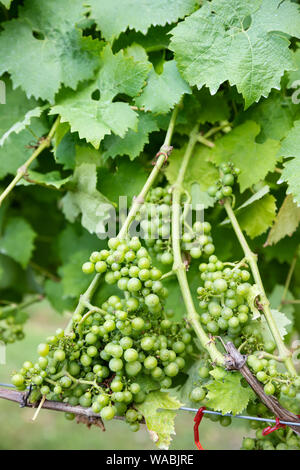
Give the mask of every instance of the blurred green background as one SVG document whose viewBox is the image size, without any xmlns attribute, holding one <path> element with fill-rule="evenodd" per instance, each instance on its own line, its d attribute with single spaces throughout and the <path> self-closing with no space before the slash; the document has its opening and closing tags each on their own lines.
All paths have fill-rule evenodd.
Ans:
<svg viewBox="0 0 300 470">
<path fill-rule="evenodd" d="M 42 449 L 77 450 L 105 449 L 112 450 L 156 449 L 150 438 L 145 426 L 137 433 L 130 432 L 126 424 L 118 421 L 108 422 L 106 432 L 102 432 L 99 428 L 93 427 L 89 430 L 84 424 L 78 424 L 74 421 L 67 421 L 62 413 L 44 410 L 41 411 L 36 422 L 31 421 L 35 410 L 28 408 L 21 408 L 15 403 L 0 399 L 0 449 L 25 449 L 38 450 Z M 9 383 L 12 370 L 19 368 L 26 359 L 34 359 L 36 355 L 36 346 L 48 336 L 54 333 L 58 327 L 64 328 L 67 322 L 66 317 L 61 317 L 51 310 L 47 304 L 43 303 L 31 308 L 29 321 L 25 324 L 25 332 L 26 336 L 24 340 L 8 346 L 6 352 L 6 365 L 0 365 L 0 382 Z M 217 450 L 224 449 L 240 449 L 242 438 L 250 433 L 245 422 L 241 420 L 234 420 L 233 425 L 227 428 L 222 427 L 219 423 L 213 423 L 208 419 L 204 419 L 200 427 L 200 441 L 205 449 Z M 193 438 L 193 413 L 181 411 L 175 420 L 176 434 L 173 438 L 171 449 L 191 450 L 195 449 Z"/>
</svg>

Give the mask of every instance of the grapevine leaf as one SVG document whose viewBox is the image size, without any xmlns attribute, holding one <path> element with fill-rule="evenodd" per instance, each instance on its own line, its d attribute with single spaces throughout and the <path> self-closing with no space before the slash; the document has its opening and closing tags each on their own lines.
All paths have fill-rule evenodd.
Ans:
<svg viewBox="0 0 300 470">
<path fill-rule="evenodd" d="M 75 186 L 74 190 L 68 191 L 61 201 L 62 205 L 62 209 L 66 217 L 70 222 L 74 222 L 81 213 L 81 220 L 82 226 L 86 228 L 90 233 L 103 233 L 105 224 L 109 216 L 109 212 L 111 205 L 107 199 L 97 190 L 97 173 L 96 169 L 97 158 L 99 155 L 97 151 L 84 148 L 78 148 L 77 164 L 72 178 L 72 182 Z"/>
<path fill-rule="evenodd" d="M 98 239 L 96 235 L 92 235 L 78 224 L 68 224 L 66 228 L 60 232 L 57 241 L 57 252 L 62 262 L 70 260 L 75 252 L 80 248 L 90 252 L 98 250 L 105 247 L 102 241 Z"/>
<path fill-rule="evenodd" d="M 0 251 L 1 253 L 9 256 L 19 263 L 24 269 L 26 267 L 31 257 L 34 247 L 34 241 L 36 236 L 35 232 L 27 221 L 21 217 L 14 217 L 10 218 L 5 228 L 4 233 L 0 242 Z"/>
<path fill-rule="evenodd" d="M 76 134 L 72 134 L 70 131 L 70 126 L 66 123 L 60 123 L 55 134 L 53 141 L 53 151 L 55 159 L 59 164 L 62 164 L 64 169 L 74 169 L 75 165 L 76 151 Z"/>
<path fill-rule="evenodd" d="M 131 203 L 134 196 L 138 194 L 140 190 L 143 186 L 147 179 L 147 173 L 144 168 L 138 160 L 131 162 L 129 167 L 129 162 L 126 157 L 120 159 L 118 162 L 117 167 L 115 172 L 102 167 L 98 170 L 99 178 L 98 187 L 103 195 L 115 204 L 119 205 L 120 197 L 126 197 L 127 209 Z"/>
<path fill-rule="evenodd" d="M 58 189 L 60 188 L 71 180 L 71 176 L 64 178 L 61 175 L 58 171 L 53 171 L 43 174 L 39 172 L 31 170 L 28 170 L 26 176 L 26 180 L 24 180 L 19 184 L 27 185 L 34 184 L 38 184 L 43 185 L 47 187 L 53 187 Z"/>
<path fill-rule="evenodd" d="M 127 28 L 139 31 L 145 34 L 150 26 L 163 25 L 174 22 L 183 17 L 191 13 L 195 8 L 196 0 L 124 0 L 120 2 L 117 0 L 104 0 L 100 2 L 96 0 L 88 0 L 91 7 L 91 14 L 106 40 L 110 40 L 119 36 L 121 32 L 125 32 Z"/>
<path fill-rule="evenodd" d="M 84 37 L 79 29 L 75 27 L 84 17 L 85 9 L 81 0 L 67 0 L 63 3 L 58 0 L 47 0 L 42 3 L 38 0 L 26 1 L 25 6 L 19 9 L 19 17 L 2 24 L 4 30 L 0 35 L 0 74 L 6 71 L 10 73 L 15 87 L 21 86 L 28 96 L 40 97 L 51 102 L 62 84 L 75 89 L 80 81 L 92 78 L 93 74 L 99 63 L 99 54 L 100 42 L 92 40 L 91 37 Z"/>
<path fill-rule="evenodd" d="M 295 305 L 288 303 L 282 303 L 282 299 L 289 301 L 294 300 L 294 296 L 289 290 L 285 291 L 285 286 L 281 285 L 276 285 L 273 290 L 269 295 L 268 298 L 270 302 L 271 308 L 274 310 L 279 310 L 284 313 L 291 323 L 286 325 L 285 327 L 288 333 L 290 333 L 292 329 L 294 320 Z"/>
<path fill-rule="evenodd" d="M 256 139 L 257 143 L 263 143 L 267 138 L 278 140 L 282 140 L 286 135 L 293 125 L 294 116 L 298 107 L 292 103 L 290 97 L 281 96 L 282 94 L 273 92 L 268 98 L 260 101 L 257 106 L 253 106 L 242 115 L 243 121 L 248 120 L 256 122 L 260 127 L 260 132 Z"/>
<path fill-rule="evenodd" d="M 127 103 L 119 101 L 113 101 L 118 94 L 122 94 L 134 97 L 138 95 L 144 85 L 149 69 L 150 65 L 144 62 L 135 62 L 132 57 L 126 57 L 122 50 L 114 56 L 109 46 L 106 46 L 102 52 L 101 57 L 101 67 L 96 80 L 87 86 L 83 86 L 75 92 L 71 91 L 63 91 L 57 100 L 57 104 L 51 110 L 50 114 L 60 114 L 62 122 L 69 122 L 72 132 L 78 131 L 80 138 L 84 138 L 96 148 L 98 148 L 101 141 L 105 135 L 113 133 L 121 137 L 124 137 L 128 129 L 136 129 L 138 124 L 138 115 Z M 100 92 L 100 97 L 95 96 L 95 92 Z"/>
<path fill-rule="evenodd" d="M 278 141 L 271 139 L 267 139 L 264 143 L 260 144 L 256 142 L 256 137 L 260 131 L 260 127 L 252 121 L 247 121 L 234 129 L 228 134 L 216 141 L 214 149 L 203 149 L 203 158 L 207 158 L 217 164 L 223 162 L 232 161 L 241 171 L 238 180 L 242 192 L 246 189 L 257 183 L 265 177 L 269 171 L 273 171 L 279 158 L 278 153 L 280 145 Z"/>
<path fill-rule="evenodd" d="M 8 9 L 9 9 L 11 4 L 12 0 L 1 0 L 0 3 L 1 3 Z"/>
<path fill-rule="evenodd" d="M 195 203 L 202 204 L 206 207 L 210 206 L 213 199 L 206 196 L 202 198 L 201 193 L 209 188 L 219 177 L 218 171 L 212 163 L 203 158 L 203 151 L 201 145 L 197 145 L 195 148 L 184 178 L 184 185 L 187 190 L 191 192 L 192 186 L 195 182 L 198 185 L 201 192 L 196 195 L 195 192 L 196 188 L 193 189 L 194 198 L 193 203 L 195 208 Z M 172 156 L 169 165 L 166 170 L 166 176 L 170 184 L 174 184 L 176 180 L 184 153 L 186 146 L 181 149 L 172 151 Z"/>
<path fill-rule="evenodd" d="M 238 373 L 231 373 L 226 374 L 222 380 L 215 380 L 206 386 L 208 393 L 206 397 L 207 401 L 207 406 L 216 411 L 220 411 L 224 414 L 229 413 L 237 414 L 243 411 L 247 406 L 249 401 L 253 395 L 253 393 L 249 386 L 243 387 L 241 383 L 241 375 Z"/>
<path fill-rule="evenodd" d="M 294 254 L 298 248 L 300 241 L 300 232 L 297 230 L 291 238 L 287 237 L 283 238 L 275 245 L 265 247 L 264 252 L 263 251 L 265 257 L 268 262 L 271 260 L 275 259 L 279 261 L 279 263 L 291 263 L 293 258 Z M 263 244 L 263 239 L 262 242 Z"/>
<path fill-rule="evenodd" d="M 51 280 L 47 280 L 45 283 L 45 293 L 52 306 L 57 312 L 62 313 L 66 311 L 73 311 L 75 307 L 75 303 L 74 300 L 68 297 L 64 297 L 63 286 L 62 282 L 58 282 Z"/>
<path fill-rule="evenodd" d="M 143 374 L 138 374 L 135 379 L 135 382 L 139 384 L 144 393 L 148 393 L 160 389 L 160 385 L 158 381 L 155 380 L 150 376 Z"/>
<path fill-rule="evenodd" d="M 292 323 L 290 319 L 283 313 L 277 310 L 271 309 L 271 313 L 273 318 L 276 323 L 279 332 L 282 338 L 282 339 L 288 334 L 287 327 Z M 272 340 L 273 340 L 273 336 L 265 319 L 266 318 L 262 318 L 261 331 L 262 334 L 265 341 Z"/>
<path fill-rule="evenodd" d="M 212 96 L 208 90 L 204 88 L 203 89 L 194 91 L 192 95 L 186 94 L 184 97 L 183 106 L 179 112 L 177 129 L 179 133 L 189 134 L 194 127 L 196 123 L 202 124 L 207 123 L 213 124 L 221 121 L 225 121 L 229 118 L 230 112 L 226 99 L 221 92 L 214 96 Z"/>
<path fill-rule="evenodd" d="M 12 86 L 10 81 L 4 80 L 6 92 L 6 104 L 0 106 L 3 111 L 0 115 L 0 139 L 1 143 L 0 150 L 0 176 L 1 178 L 10 173 L 14 174 L 17 170 L 29 157 L 33 150 L 27 148 L 34 139 L 32 133 L 25 126 L 29 126 L 31 131 L 38 136 L 42 136 L 47 130 L 43 120 L 32 117 L 32 113 L 39 115 L 39 112 L 34 112 L 42 108 L 37 107 L 37 102 L 33 99 L 27 99 L 25 93 L 19 88 L 12 91 Z M 20 132 L 15 134 L 14 128 Z M 23 125 L 20 123 L 24 123 L 24 129 Z"/>
<path fill-rule="evenodd" d="M 240 206 L 239 207 L 235 209 L 235 213 L 243 209 L 262 198 L 267 194 L 269 193 L 270 189 L 268 185 L 265 185 L 255 193 Z M 226 218 L 220 225 L 230 224 L 230 219 L 228 218 Z"/>
<path fill-rule="evenodd" d="M 34 117 L 40 117 L 41 114 L 46 107 L 36 107 L 25 114 L 23 121 L 18 122 L 16 123 L 9 129 L 3 134 L 0 140 L 0 147 L 2 147 L 5 142 L 11 134 L 15 133 L 18 134 L 27 127 L 31 123 L 31 119 Z"/>
<path fill-rule="evenodd" d="M 300 83 L 300 52 L 299 43 L 297 43 L 298 48 L 293 52 L 294 57 L 294 61 L 296 65 L 296 69 L 292 71 L 288 72 L 288 82 L 287 87 L 290 88 L 298 88 Z M 297 97 L 296 95 L 297 101 L 299 98 L 299 93 L 297 93 Z"/>
<path fill-rule="evenodd" d="M 173 60 L 164 63 L 162 74 L 157 74 L 153 67 L 148 78 L 147 84 L 142 93 L 135 101 L 138 107 L 144 107 L 146 111 L 151 111 L 154 113 L 161 113 L 163 114 L 169 112 L 179 101 L 182 95 L 186 93 L 191 94 L 191 89 L 189 86 L 181 76 L 177 68 L 176 62 Z"/>
<path fill-rule="evenodd" d="M 285 161 L 283 170 L 280 179 L 278 183 L 285 181 L 288 185 L 288 189 L 287 193 L 292 194 L 296 203 L 300 206 L 300 176 L 299 172 L 300 162 L 300 121 L 295 121 L 294 126 L 283 141 L 280 151 L 281 155 L 287 158 L 293 157 L 293 160 Z"/>
<path fill-rule="evenodd" d="M 245 209 L 239 213 L 238 218 L 241 228 L 246 231 L 250 238 L 254 238 L 260 235 L 266 231 L 272 224 L 276 216 L 276 208 L 275 197 L 271 195 L 267 194 L 261 199 L 256 201 Z"/>
<path fill-rule="evenodd" d="M 175 434 L 174 422 L 176 415 L 176 411 L 182 405 L 176 398 L 169 395 L 168 393 L 159 391 L 153 391 L 148 394 L 144 402 L 141 404 L 135 405 L 145 418 L 146 424 L 152 439 L 160 449 L 168 449 L 172 439 L 170 435 Z M 161 409 L 163 411 L 157 411 Z"/>
<path fill-rule="evenodd" d="M 138 32 L 131 30 L 121 34 L 118 39 L 114 40 L 114 46 L 115 50 L 123 49 L 133 44 L 138 44 L 144 48 L 148 52 L 159 50 L 167 49 L 169 45 L 170 39 L 168 34 L 173 25 L 167 25 L 165 26 L 151 26 L 145 35 L 140 32 Z"/>
<path fill-rule="evenodd" d="M 214 0 L 204 4 L 201 8 L 176 26 L 172 31 L 171 49 L 175 52 L 175 58 L 184 78 L 192 85 L 196 85 L 199 89 L 206 85 L 214 95 L 222 83 L 228 79 L 231 86 L 236 85 L 237 89 L 244 97 L 246 108 L 262 96 L 266 97 L 272 88 L 280 88 L 280 80 L 285 70 L 294 70 L 293 58 L 286 35 L 299 37 L 300 25 L 299 7 L 290 1 L 270 0 L 247 2 L 240 0 Z"/>
<path fill-rule="evenodd" d="M 66 297 L 71 297 L 78 298 L 87 288 L 91 281 L 91 275 L 87 275 L 83 273 L 81 267 L 84 262 L 89 259 L 90 254 L 90 250 L 81 250 L 75 252 L 71 258 L 66 263 L 59 267 L 58 272 L 61 277 L 62 281 L 63 295 Z"/>
<path fill-rule="evenodd" d="M 137 131 L 129 129 L 123 138 L 115 135 L 106 136 L 103 143 L 106 150 L 103 154 L 103 158 L 106 159 L 110 157 L 114 158 L 117 156 L 128 155 L 132 161 L 143 151 L 144 147 L 149 141 L 149 133 L 159 130 L 156 122 L 153 116 L 150 114 L 139 113 L 139 118 Z"/>
<path fill-rule="evenodd" d="M 300 208 L 294 203 L 292 195 L 287 195 L 277 215 L 274 223 L 269 233 L 266 241 L 266 245 L 270 245 L 275 244 L 280 240 L 286 236 L 290 236 L 294 233 L 298 226 L 300 222 Z"/>
</svg>

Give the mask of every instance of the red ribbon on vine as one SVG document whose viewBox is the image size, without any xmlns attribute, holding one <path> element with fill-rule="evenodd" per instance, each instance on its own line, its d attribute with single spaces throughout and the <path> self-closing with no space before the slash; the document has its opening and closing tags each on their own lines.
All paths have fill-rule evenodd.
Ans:
<svg viewBox="0 0 300 470">
<path fill-rule="evenodd" d="M 195 424 L 194 425 L 194 437 L 195 445 L 197 446 L 198 450 L 204 450 L 199 440 L 199 426 L 203 417 L 204 413 L 203 412 L 205 409 L 205 407 L 201 407 L 197 412 L 195 417 L 194 420 Z"/>
</svg>

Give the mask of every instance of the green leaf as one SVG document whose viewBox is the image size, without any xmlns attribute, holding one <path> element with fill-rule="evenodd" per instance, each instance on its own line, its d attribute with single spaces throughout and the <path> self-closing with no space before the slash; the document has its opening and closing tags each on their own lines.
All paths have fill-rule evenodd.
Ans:
<svg viewBox="0 0 300 470">
<path fill-rule="evenodd" d="M 23 120 L 15 123 L 14 125 L 3 134 L 0 140 L 0 147 L 2 147 L 5 142 L 11 134 L 15 133 L 18 134 L 27 127 L 31 123 L 31 119 L 34 117 L 40 117 L 41 114 L 46 107 L 40 107 L 38 106 L 31 110 L 26 113 Z"/>
<path fill-rule="evenodd" d="M 212 96 L 208 90 L 204 88 L 199 91 L 195 90 L 192 95 L 185 95 L 183 101 L 183 106 L 179 111 L 177 122 L 177 129 L 179 133 L 189 134 L 194 127 L 196 123 L 202 124 L 209 123 L 213 124 L 218 122 L 222 122 L 228 120 L 230 113 L 230 109 L 224 96 L 221 92 L 214 96 Z"/>
<path fill-rule="evenodd" d="M 41 136 L 48 130 L 43 119 L 35 119 L 33 115 L 39 116 L 42 108 L 37 107 L 37 102 L 33 99 L 27 99 L 25 94 L 20 88 L 13 90 L 10 81 L 5 79 L 6 104 L 0 106 L 3 111 L 0 115 L 0 179 L 9 173 L 14 174 L 17 170 L 29 157 L 34 150 L 27 148 L 34 139 L 33 135 Z M 34 133 L 32 134 L 29 129 Z"/>
<path fill-rule="evenodd" d="M 213 199 L 203 195 L 203 192 L 216 181 L 219 177 L 218 171 L 212 163 L 203 158 L 203 146 L 197 145 L 195 148 L 184 178 L 184 185 L 187 190 L 191 192 L 192 186 L 196 183 L 199 188 L 193 188 L 193 202 L 194 208 L 198 202 L 198 204 L 204 204 L 204 208 L 212 205 Z M 170 158 L 168 166 L 165 173 L 170 184 L 174 184 L 177 178 L 181 163 L 186 147 L 185 146 L 179 150 L 173 150 L 172 154 L 172 158 Z"/>
<path fill-rule="evenodd" d="M 109 212 L 112 207 L 111 203 L 97 190 L 97 159 L 99 159 L 99 152 L 88 148 L 78 147 L 77 152 L 77 164 L 71 181 L 75 186 L 73 190 L 68 191 L 61 201 L 62 209 L 65 216 L 70 222 L 74 222 L 80 214 L 81 216 L 81 224 L 91 233 L 102 233 L 105 229 L 105 224 L 109 217 Z"/>
<path fill-rule="evenodd" d="M 5 228 L 4 233 L 0 242 L 0 251 L 1 253 L 9 256 L 19 263 L 24 269 L 26 267 L 31 257 L 34 247 L 34 242 L 36 234 L 27 221 L 21 217 L 14 217 L 10 218 Z"/>
<path fill-rule="evenodd" d="M 291 325 L 291 321 L 285 314 L 274 309 L 271 309 L 271 313 L 274 320 L 277 326 L 279 332 L 283 340 L 288 333 L 287 327 Z M 273 340 L 273 336 L 271 332 L 267 323 L 266 319 L 263 317 L 262 319 L 261 330 L 263 337 L 265 341 L 272 340 Z"/>
<path fill-rule="evenodd" d="M 269 193 L 270 189 L 268 185 L 265 185 L 255 193 L 241 205 L 235 209 L 235 214 L 237 214 L 237 212 L 245 208 L 250 205 L 256 201 L 260 200 L 262 198 L 267 194 Z M 222 225 L 230 224 L 230 220 L 231 219 L 227 218 L 222 222 L 219 224 Z"/>
<path fill-rule="evenodd" d="M 294 116 L 297 110 L 297 105 L 294 105 L 289 97 L 282 96 L 282 93 L 274 92 L 266 99 L 262 99 L 257 105 L 250 108 L 245 113 L 241 115 L 243 121 L 248 120 L 256 122 L 260 127 L 260 132 L 256 139 L 257 143 L 262 143 L 269 138 L 277 140 L 282 140 L 286 135 L 293 125 Z"/>
<path fill-rule="evenodd" d="M 294 126 L 283 141 L 281 147 L 280 152 L 282 156 L 287 158 L 292 157 L 296 157 L 291 160 L 285 161 L 283 170 L 280 179 L 278 183 L 285 181 L 288 185 L 288 189 L 287 194 L 292 194 L 295 201 L 299 206 L 300 204 L 300 138 L 300 119 L 299 121 L 295 121 Z"/>
<path fill-rule="evenodd" d="M 72 257 L 63 265 L 59 267 L 58 272 L 61 277 L 62 281 L 61 282 L 63 290 L 63 296 L 68 297 L 73 297 L 78 298 L 87 288 L 91 281 L 93 275 L 87 275 L 83 273 L 81 268 L 83 263 L 88 260 L 90 255 L 90 251 L 86 250 L 81 250 L 74 253 Z"/>
<path fill-rule="evenodd" d="M 191 89 L 179 73 L 175 61 L 173 60 L 164 63 L 162 74 L 157 74 L 153 67 L 148 78 L 147 84 L 142 93 L 135 101 L 138 107 L 144 107 L 146 111 L 151 111 L 154 113 L 161 113 L 163 114 L 169 112 L 179 101 L 183 94 L 187 93 L 191 94 Z"/>
<path fill-rule="evenodd" d="M 80 248 L 80 250 L 84 250 L 91 253 L 92 252 L 104 248 L 104 242 L 98 239 L 96 235 L 90 234 L 87 230 L 83 229 L 81 225 L 77 224 L 68 224 L 66 228 L 60 232 L 57 241 L 57 248 L 56 250 L 62 262 L 69 261 L 72 257 L 75 252 Z"/>
<path fill-rule="evenodd" d="M 291 263 L 293 259 L 294 254 L 298 248 L 300 243 L 300 234 L 298 230 L 294 235 L 294 236 L 290 238 L 286 237 L 282 239 L 275 245 L 265 247 L 263 253 L 266 260 L 268 263 L 271 260 L 275 259 L 279 261 L 279 263 Z M 263 239 L 262 242 L 263 245 Z"/>
<path fill-rule="evenodd" d="M 12 2 L 12 0 L 1 0 L 0 3 L 1 3 L 8 9 L 9 9 Z"/>
<path fill-rule="evenodd" d="M 239 212 L 238 219 L 241 227 L 251 238 L 255 238 L 265 232 L 272 224 L 276 216 L 276 200 L 274 196 L 267 194 L 261 199 L 256 201 L 245 209 Z"/>
<path fill-rule="evenodd" d="M 37 184 L 43 185 L 47 187 L 53 187 L 57 189 L 60 188 L 71 180 L 71 176 L 65 177 L 67 178 L 62 178 L 61 174 L 57 171 L 52 171 L 44 174 L 31 170 L 27 170 L 26 180 L 22 180 L 20 184 L 26 185 Z"/>
<path fill-rule="evenodd" d="M 300 222 L 300 208 L 294 203 L 292 195 L 287 195 L 277 215 L 274 223 L 268 235 L 265 246 L 275 244 L 280 240 L 286 236 L 290 236 L 294 233 L 298 226 Z"/>
<path fill-rule="evenodd" d="M 101 167 L 98 171 L 99 179 L 98 187 L 102 194 L 108 199 L 118 205 L 120 196 L 127 197 L 127 209 L 131 203 L 134 196 L 138 195 L 147 179 L 148 174 L 138 159 L 130 163 L 128 159 L 124 157 L 117 161 L 117 166 L 115 172 L 106 168 Z"/>
<path fill-rule="evenodd" d="M 48 299 L 52 306 L 56 311 L 60 313 L 64 313 L 66 311 L 71 312 L 75 309 L 75 304 L 74 300 L 68 297 L 64 297 L 63 286 L 62 282 L 58 282 L 51 280 L 47 280 L 45 283 L 45 293 Z"/>
<path fill-rule="evenodd" d="M 208 390 L 207 399 L 207 406 L 216 411 L 220 411 L 224 414 L 228 413 L 237 414 L 242 412 L 247 406 L 249 401 L 252 397 L 253 393 L 249 386 L 243 387 L 241 383 L 241 375 L 237 372 L 231 372 L 226 374 L 224 378 L 219 381 L 215 380 L 206 386 Z"/>
<path fill-rule="evenodd" d="M 168 449 L 172 439 L 171 435 L 175 433 L 174 421 L 176 416 L 176 411 L 171 411 L 180 408 L 181 404 L 176 398 L 171 396 L 167 393 L 159 391 L 153 391 L 148 394 L 145 401 L 141 404 L 136 405 L 137 409 L 145 416 L 146 425 L 150 433 L 151 438 L 158 447 L 160 449 Z M 162 412 L 157 410 L 162 409 Z"/>
<path fill-rule="evenodd" d="M 88 0 L 91 7 L 91 14 L 106 40 L 110 40 L 119 36 L 121 32 L 125 32 L 127 28 L 139 31 L 145 34 L 151 25 L 163 25 L 174 22 L 195 10 L 195 0 L 124 0 L 120 2 L 117 0 L 103 0 L 100 2 L 96 0 Z"/>
<path fill-rule="evenodd" d="M 226 162 L 230 161 L 241 170 L 238 180 L 240 186 L 241 192 L 264 179 L 268 172 L 273 171 L 279 158 L 278 152 L 280 145 L 278 141 L 271 139 L 267 139 L 264 143 L 260 144 L 256 142 L 256 137 L 260 131 L 260 127 L 252 121 L 247 121 L 234 129 L 229 133 L 215 142 L 215 147 L 211 149 L 202 149 L 203 157 L 208 159 L 219 165 L 222 162 Z"/>
<path fill-rule="evenodd" d="M 65 170 L 74 169 L 75 167 L 76 149 L 76 145 L 78 138 L 76 140 L 77 135 L 70 132 L 70 126 L 66 123 L 60 123 L 55 134 L 53 141 L 53 152 L 55 159 L 58 163 L 62 165 Z"/>
<path fill-rule="evenodd" d="M 228 79 L 231 86 L 236 85 L 237 89 L 244 97 L 246 108 L 262 96 L 266 97 L 272 88 L 280 88 L 280 80 L 285 70 L 293 70 L 294 66 L 292 53 L 289 49 L 289 42 L 285 35 L 299 36 L 300 26 L 299 6 L 289 1 L 271 0 L 256 0 L 252 2 L 246 2 L 242 0 L 214 0 L 204 4 L 201 8 L 176 26 L 172 33 L 171 48 L 175 53 L 175 58 L 181 72 L 190 85 L 196 85 L 199 89 L 206 85 L 214 95 L 222 83 Z"/>
<path fill-rule="evenodd" d="M 51 110 L 50 114 L 61 114 L 61 122 L 69 122 L 72 132 L 78 131 L 80 138 L 84 138 L 96 148 L 99 148 L 100 143 L 105 135 L 113 133 L 121 137 L 124 137 L 128 129 L 137 129 L 138 121 L 138 115 L 128 104 L 122 101 L 113 101 L 118 94 L 126 95 L 130 97 L 134 97 L 138 95 L 144 85 L 149 69 L 150 65 L 144 62 L 135 62 L 132 57 L 125 57 L 123 50 L 114 55 L 109 46 L 106 46 L 102 52 L 101 57 L 101 67 L 96 80 L 87 86 L 82 87 L 75 92 L 69 91 L 63 91 L 57 100 L 57 104 Z M 100 97 L 94 95 L 100 92 Z"/>
<path fill-rule="evenodd" d="M 272 291 L 268 296 L 272 310 L 279 310 L 284 313 L 291 323 L 289 324 L 286 323 L 285 327 L 287 332 L 290 333 L 292 330 L 294 319 L 295 305 L 287 303 L 282 303 L 282 299 L 287 300 L 294 300 L 294 296 L 292 294 L 288 289 L 286 292 L 285 286 L 276 284 Z"/>
<path fill-rule="evenodd" d="M 92 78 L 95 70 L 99 64 L 100 43 L 91 39 L 91 37 L 82 36 L 82 32 L 74 26 L 84 18 L 85 10 L 82 0 L 67 0 L 62 3 L 60 0 L 44 0 L 41 4 L 40 0 L 31 0 L 26 2 L 24 7 L 20 7 L 18 18 L 2 24 L 4 30 L 0 35 L 0 75 L 7 70 L 11 75 L 14 87 L 21 86 L 28 96 L 40 97 L 51 102 L 62 84 L 75 89 L 80 81 Z"/>
<path fill-rule="evenodd" d="M 294 51 L 293 50 L 294 61 L 296 65 L 295 70 L 288 72 L 288 80 L 289 78 L 287 85 L 288 88 L 299 88 L 300 72 L 300 52 L 299 43 L 297 43 L 298 48 Z M 297 100 L 299 95 L 297 92 Z"/>
<path fill-rule="evenodd" d="M 158 131 L 159 129 L 155 120 L 151 114 L 139 112 L 139 118 L 137 130 L 128 130 L 124 137 L 122 138 L 116 135 L 106 136 L 103 143 L 106 150 L 103 154 L 103 158 L 106 159 L 110 157 L 114 158 L 117 156 L 128 155 L 132 161 L 143 151 L 145 145 L 149 143 L 149 135 L 151 132 Z"/>
</svg>

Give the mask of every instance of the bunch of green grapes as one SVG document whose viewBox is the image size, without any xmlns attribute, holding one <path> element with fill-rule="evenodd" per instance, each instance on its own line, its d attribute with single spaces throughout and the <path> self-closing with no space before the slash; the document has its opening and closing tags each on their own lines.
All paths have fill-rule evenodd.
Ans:
<svg viewBox="0 0 300 470">
<path fill-rule="evenodd" d="M 146 392 L 143 388 L 143 379 L 152 380 L 155 389 L 167 389 L 172 386 L 174 378 L 184 369 L 187 356 L 193 353 L 191 329 L 171 320 L 169 311 L 167 316 L 164 311 L 164 302 L 167 292 L 161 281 L 162 273 L 152 265 L 151 257 L 136 236 L 130 240 L 110 239 L 108 243 L 109 249 L 92 253 L 90 260 L 83 264 L 82 268 L 85 273 L 98 272 L 104 274 L 105 281 L 110 284 L 116 283 L 123 295 L 112 295 L 100 306 L 87 305 L 85 311 L 81 314 L 74 312 L 72 330 L 69 334 L 59 330 L 38 347 L 39 359 L 34 363 L 26 361 L 20 371 L 12 376 L 12 382 L 21 390 L 32 384 L 33 388 L 31 400 L 35 400 L 42 395 L 50 399 L 90 408 L 106 420 L 111 420 L 115 415 L 124 416 L 133 431 L 137 431 L 142 417 L 135 406 L 146 399 Z"/>
<path fill-rule="evenodd" d="M 24 330 L 23 323 L 20 322 L 16 316 L 11 314 L 0 320 L 0 341 L 6 344 L 10 344 L 23 339 L 25 335 L 24 334 Z"/>
<path fill-rule="evenodd" d="M 142 207 L 138 219 L 142 229 L 146 244 L 152 256 L 155 256 L 158 261 L 165 265 L 172 265 L 173 261 L 171 231 L 171 186 L 162 187 L 158 186 L 150 191 L 145 203 Z M 210 234 L 211 227 L 208 222 L 195 222 L 191 227 L 183 222 L 183 232 L 181 240 L 181 249 L 185 252 L 192 258 L 196 259 L 200 258 L 202 253 L 209 255 L 214 252 L 214 248 Z M 185 201 L 182 201 L 183 206 Z"/>
<path fill-rule="evenodd" d="M 244 260 L 238 263 L 224 263 L 213 254 L 208 257 L 203 250 L 202 255 L 205 259 L 199 265 L 201 284 L 197 290 L 201 311 L 200 320 L 205 330 L 212 335 L 221 335 L 225 341 L 230 340 L 245 353 L 248 355 L 247 362 L 249 367 L 258 380 L 263 386 L 266 395 L 273 395 L 282 400 L 286 398 L 294 399 L 300 388 L 300 379 L 293 376 L 288 372 L 283 372 L 280 367 L 280 363 L 275 358 L 276 343 L 263 333 L 264 328 L 260 317 L 254 320 L 249 303 L 252 289 L 251 277 L 247 264 Z M 229 196 L 233 197 L 231 188 L 234 183 L 234 177 L 240 173 L 230 163 L 220 165 L 221 178 L 214 187 L 209 188 L 208 193 L 218 200 Z M 210 235 L 208 229 L 206 235 Z"/>
<path fill-rule="evenodd" d="M 235 178 L 240 174 L 240 169 L 235 167 L 232 163 L 224 163 L 219 166 L 221 176 L 217 182 L 213 185 L 209 187 L 207 191 L 210 196 L 216 198 L 216 200 L 221 200 L 225 197 L 231 196 L 233 191 L 232 188 L 235 182 Z"/>
<path fill-rule="evenodd" d="M 171 235 L 171 202 L 172 204 L 171 190 L 170 186 L 163 187 L 157 186 L 149 191 L 145 202 L 141 208 L 136 220 L 139 221 L 145 243 L 152 257 L 155 256 L 158 261 L 166 265 L 171 265 L 173 262 Z"/>
</svg>

